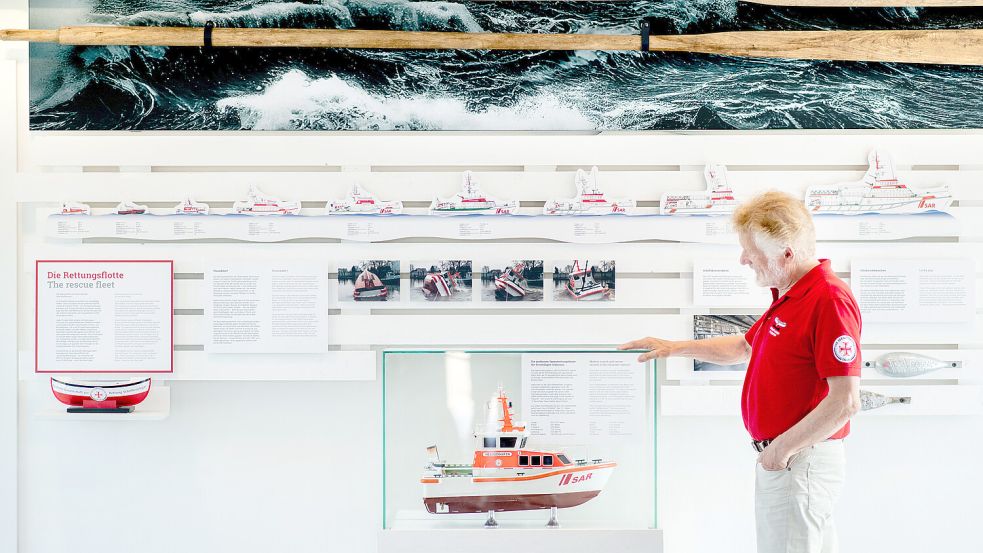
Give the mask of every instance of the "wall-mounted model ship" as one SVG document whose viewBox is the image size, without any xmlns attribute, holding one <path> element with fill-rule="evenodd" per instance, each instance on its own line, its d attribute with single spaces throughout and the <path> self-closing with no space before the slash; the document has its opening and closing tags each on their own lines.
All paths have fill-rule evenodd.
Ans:
<svg viewBox="0 0 983 553">
<path fill-rule="evenodd" d="M 864 176 L 860 181 L 842 184 L 813 186 L 807 190 L 805 202 L 811 211 L 818 214 L 824 213 L 852 215 L 870 213 L 900 213 L 909 214 L 933 211 L 943 211 L 951 206 L 954 199 L 947 185 L 921 189 L 902 182 L 898 179 L 892 159 L 887 153 L 873 149 L 868 156 L 869 168 Z"/>
<path fill-rule="evenodd" d="M 511 403 L 503 390 L 499 389 L 497 396 L 488 404 L 490 424 L 475 433 L 476 444 L 472 464 L 449 464 L 440 459 L 436 445 L 428 448 L 430 460 L 420 480 L 423 485 L 423 500 L 428 512 L 435 514 L 474 513 L 489 513 L 485 526 L 497 526 L 495 512 L 551 509 L 550 526 L 557 526 L 556 509 L 578 506 L 598 496 L 616 467 L 615 462 L 598 459 L 570 459 L 563 451 L 538 449 L 529 447 L 530 433 L 522 422 L 512 422 Z"/>
</svg>

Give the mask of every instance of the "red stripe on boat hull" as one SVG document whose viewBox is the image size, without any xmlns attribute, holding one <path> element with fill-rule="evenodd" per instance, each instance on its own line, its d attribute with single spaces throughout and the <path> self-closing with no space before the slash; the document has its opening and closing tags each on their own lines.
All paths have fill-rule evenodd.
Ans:
<svg viewBox="0 0 983 553">
<path fill-rule="evenodd" d="M 600 490 L 555 494 L 500 495 L 486 496 L 440 497 L 424 498 L 424 502 L 428 512 L 433 514 L 476 513 L 483 513 L 494 510 L 499 512 L 547 509 L 552 507 L 565 508 L 578 506 L 594 498 L 599 494 Z M 437 504 L 443 504 L 447 506 L 447 511 L 438 511 Z"/>
</svg>

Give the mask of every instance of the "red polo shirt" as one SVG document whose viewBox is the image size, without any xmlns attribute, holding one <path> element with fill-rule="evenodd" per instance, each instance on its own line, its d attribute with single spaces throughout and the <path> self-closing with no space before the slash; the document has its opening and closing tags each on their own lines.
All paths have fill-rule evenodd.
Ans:
<svg viewBox="0 0 983 553">
<path fill-rule="evenodd" d="M 860 376 L 861 368 L 860 344 L 861 320 L 859 308 L 848 286 L 832 272 L 829 260 L 823 259 L 820 264 L 804 275 L 779 299 L 777 289 L 772 289 L 774 301 L 769 309 L 745 334 L 745 339 L 752 349 L 742 393 L 742 412 L 746 428 L 755 440 L 773 439 L 792 427 L 816 407 L 829 391 L 826 378 L 836 376 Z M 830 437 L 841 438 L 849 434 L 849 422 Z"/>
</svg>

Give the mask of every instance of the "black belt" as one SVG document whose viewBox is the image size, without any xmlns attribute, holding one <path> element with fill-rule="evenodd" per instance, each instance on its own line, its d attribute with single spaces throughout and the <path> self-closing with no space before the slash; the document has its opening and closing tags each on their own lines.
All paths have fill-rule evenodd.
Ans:
<svg viewBox="0 0 983 553">
<path fill-rule="evenodd" d="M 773 441 L 770 439 L 758 441 L 752 440 L 752 447 L 759 453 L 764 451 L 764 449 Z"/>
</svg>

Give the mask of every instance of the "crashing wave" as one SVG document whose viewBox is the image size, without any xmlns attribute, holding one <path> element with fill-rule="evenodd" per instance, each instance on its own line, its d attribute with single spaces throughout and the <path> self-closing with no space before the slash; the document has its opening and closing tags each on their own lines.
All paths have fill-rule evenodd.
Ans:
<svg viewBox="0 0 983 553">
<path fill-rule="evenodd" d="M 410 130 L 464 129 L 475 130 L 517 129 L 540 130 L 581 130 L 594 128 L 595 124 L 576 108 L 565 105 L 553 95 L 541 94 L 521 101 L 515 106 L 491 106 L 482 111 L 471 111 L 463 99 L 413 96 L 402 98 L 371 94 L 360 87 L 337 76 L 313 79 L 300 70 L 289 70 L 268 85 L 261 93 L 231 97 L 220 100 L 216 106 L 220 111 L 237 114 L 243 129 L 267 130 L 319 129 Z"/>
<path fill-rule="evenodd" d="M 317 27 L 329 23 L 336 28 L 351 28 L 355 25 L 347 8 L 338 0 L 326 0 L 319 4 L 292 2 L 283 3 L 277 2 L 258 4 L 248 9 L 225 12 L 207 12 L 143 11 L 130 15 L 93 14 L 90 19 L 93 23 L 132 26 L 202 26 L 208 21 L 213 21 L 218 27 Z"/>
</svg>

